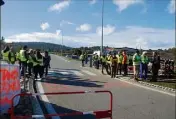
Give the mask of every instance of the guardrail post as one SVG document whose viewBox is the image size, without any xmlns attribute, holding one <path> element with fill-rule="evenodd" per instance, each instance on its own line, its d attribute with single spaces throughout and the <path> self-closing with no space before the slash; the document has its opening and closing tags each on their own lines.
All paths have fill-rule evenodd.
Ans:
<svg viewBox="0 0 176 119">
<path fill-rule="evenodd" d="M 90 67 L 92 67 L 92 55 L 90 55 Z"/>
</svg>

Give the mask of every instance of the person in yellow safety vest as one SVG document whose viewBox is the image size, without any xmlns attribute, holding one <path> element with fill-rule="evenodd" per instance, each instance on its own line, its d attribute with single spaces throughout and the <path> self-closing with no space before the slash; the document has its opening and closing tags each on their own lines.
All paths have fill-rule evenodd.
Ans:
<svg viewBox="0 0 176 119">
<path fill-rule="evenodd" d="M 144 51 L 142 55 L 141 56 L 141 78 L 142 78 L 146 79 L 147 77 L 148 70 L 148 66 L 149 60 L 147 54 L 146 56 L 147 52 Z M 143 77 L 143 72 L 145 72 L 145 74 Z"/>
<path fill-rule="evenodd" d="M 10 59 L 9 59 L 11 64 L 15 64 L 16 60 L 16 58 L 13 47 L 11 47 L 10 50 L 9 54 L 10 52 Z"/>
<path fill-rule="evenodd" d="M 8 63 L 10 63 L 10 50 L 9 46 L 7 46 L 4 48 L 5 49 L 1 51 L 2 55 L 2 59 Z"/>
<path fill-rule="evenodd" d="M 27 46 L 25 45 L 22 49 L 21 51 L 20 49 L 20 54 L 21 68 L 21 74 L 23 77 L 24 73 L 26 73 L 27 69 L 27 63 L 28 57 L 27 50 Z"/>
<path fill-rule="evenodd" d="M 118 58 L 116 57 L 116 53 L 114 53 L 114 54 L 111 58 L 110 60 L 111 64 L 111 78 L 115 78 L 116 76 L 117 70 Z"/>
<path fill-rule="evenodd" d="M 141 57 L 139 53 L 139 50 L 136 50 L 136 52 L 133 56 L 133 66 L 134 76 L 134 80 L 136 80 L 137 82 L 139 75 L 140 69 Z"/>
<path fill-rule="evenodd" d="M 33 62 L 34 54 L 32 49 L 30 49 L 29 52 L 28 59 L 27 63 L 29 76 L 32 76 L 33 66 L 33 64 L 34 60 Z"/>
<path fill-rule="evenodd" d="M 127 56 L 126 51 L 123 51 L 123 55 L 122 64 L 124 74 L 122 75 L 126 76 L 128 73 L 128 63 L 129 65 L 128 54 Z"/>
<path fill-rule="evenodd" d="M 121 74 L 122 68 L 122 64 L 123 56 L 121 52 L 122 51 L 118 52 L 117 58 L 118 58 L 117 73 L 118 76 L 118 71 L 120 71 L 120 76 Z"/>
<path fill-rule="evenodd" d="M 106 69 L 106 60 L 107 62 L 106 57 L 104 54 L 103 56 L 101 56 L 102 69 L 102 74 L 104 74 L 104 70 L 103 72 L 104 68 Z"/>
<path fill-rule="evenodd" d="M 33 66 L 34 76 L 36 80 L 38 76 L 39 73 L 40 78 L 43 78 L 44 71 L 43 66 L 43 57 L 40 52 L 39 49 L 36 53 L 34 63 L 33 61 Z"/>
<path fill-rule="evenodd" d="M 17 60 L 21 70 L 21 63 L 20 56 L 20 52 L 18 52 L 20 51 L 16 52 L 16 60 Z"/>
<path fill-rule="evenodd" d="M 82 55 L 81 53 L 80 58 L 82 65 L 83 68 L 84 66 L 84 58 L 85 60 L 83 53 Z"/>
</svg>

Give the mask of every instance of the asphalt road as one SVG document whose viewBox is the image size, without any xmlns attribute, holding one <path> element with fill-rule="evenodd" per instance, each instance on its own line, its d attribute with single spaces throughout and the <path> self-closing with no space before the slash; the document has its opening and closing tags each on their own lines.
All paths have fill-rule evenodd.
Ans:
<svg viewBox="0 0 176 119">
<path fill-rule="evenodd" d="M 43 81 L 37 81 L 37 84 L 36 84 L 38 92 L 54 92 L 73 91 L 96 90 L 108 90 L 112 91 L 113 95 L 113 119 L 175 119 L 175 97 L 166 94 L 135 86 L 125 82 L 120 81 L 117 79 L 111 79 L 108 75 L 103 75 L 98 71 L 92 68 L 84 67 L 80 67 L 81 62 L 72 60 L 69 61 L 59 56 L 51 55 L 51 67 L 48 77 Z M 110 102 L 108 94 L 86 94 L 84 95 L 62 95 L 42 96 L 41 99 L 46 105 L 47 112 L 52 113 L 61 113 L 79 111 L 91 111 L 104 110 L 108 109 L 109 103 Z"/>
</svg>

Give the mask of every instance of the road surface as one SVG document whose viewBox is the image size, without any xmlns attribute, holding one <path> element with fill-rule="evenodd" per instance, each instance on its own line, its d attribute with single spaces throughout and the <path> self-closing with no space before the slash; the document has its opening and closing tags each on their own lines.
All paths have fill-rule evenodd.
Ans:
<svg viewBox="0 0 176 119">
<path fill-rule="evenodd" d="M 108 90 L 112 91 L 113 95 L 113 119 L 175 119 L 175 96 L 170 95 L 150 90 L 150 89 L 143 88 L 121 81 L 117 79 L 111 79 L 108 75 L 103 75 L 98 71 L 93 68 L 85 67 L 80 67 L 80 62 L 72 60 L 68 61 L 68 60 L 61 57 L 55 55 L 51 55 L 51 65 L 52 69 L 49 71 L 49 75 L 47 79 L 43 81 L 37 81 L 36 85 L 37 87 L 37 91 L 42 93 L 45 92 L 71 91 L 94 90 Z M 109 103 L 109 98 L 107 94 L 87 94 L 85 95 L 62 95 L 46 96 L 42 96 L 41 99 L 44 103 L 48 113 L 60 113 L 78 111 L 88 111 L 103 110 L 108 109 Z"/>
</svg>

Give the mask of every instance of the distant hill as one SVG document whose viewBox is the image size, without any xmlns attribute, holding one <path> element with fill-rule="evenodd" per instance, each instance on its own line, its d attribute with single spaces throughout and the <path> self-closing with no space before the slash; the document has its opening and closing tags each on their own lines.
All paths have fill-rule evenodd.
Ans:
<svg viewBox="0 0 176 119">
<path fill-rule="evenodd" d="M 65 46 L 62 47 L 62 45 L 50 43 L 40 42 L 13 42 L 12 45 L 15 49 L 20 49 L 18 48 L 25 46 L 23 45 L 27 45 L 29 48 L 36 49 L 41 49 L 42 51 L 47 50 L 51 52 L 58 51 L 60 51 L 63 47 L 63 50 L 69 50 L 73 48 Z"/>
</svg>

